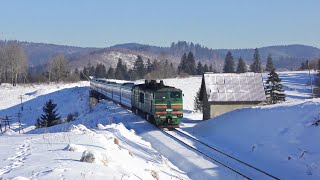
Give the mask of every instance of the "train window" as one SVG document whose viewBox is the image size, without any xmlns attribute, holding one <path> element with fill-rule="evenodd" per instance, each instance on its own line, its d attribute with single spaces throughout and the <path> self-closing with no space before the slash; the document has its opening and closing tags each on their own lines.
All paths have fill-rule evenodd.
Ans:
<svg viewBox="0 0 320 180">
<path fill-rule="evenodd" d="M 156 93 L 155 96 L 156 99 L 165 99 L 166 97 L 166 93 L 164 92 L 162 93 Z"/>
<path fill-rule="evenodd" d="M 144 103 L 144 94 L 142 93 L 141 92 L 139 98 L 141 99 L 139 99 L 141 103 Z"/>
<path fill-rule="evenodd" d="M 171 92 L 171 93 L 170 97 L 173 98 L 181 98 L 181 93 L 179 92 Z"/>
</svg>

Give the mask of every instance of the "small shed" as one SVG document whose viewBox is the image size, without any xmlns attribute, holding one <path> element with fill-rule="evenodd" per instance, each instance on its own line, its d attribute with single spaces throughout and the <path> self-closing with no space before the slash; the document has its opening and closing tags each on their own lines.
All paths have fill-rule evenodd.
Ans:
<svg viewBox="0 0 320 180">
<path fill-rule="evenodd" d="M 266 99 L 262 77 L 261 73 L 242 73 L 238 74 L 232 73 L 220 73 L 218 74 L 210 73 L 203 74 L 199 99 L 203 102 L 203 119 L 206 120 L 220 115 L 233 110 L 238 109 L 245 107 L 251 107 L 261 105 Z"/>
</svg>

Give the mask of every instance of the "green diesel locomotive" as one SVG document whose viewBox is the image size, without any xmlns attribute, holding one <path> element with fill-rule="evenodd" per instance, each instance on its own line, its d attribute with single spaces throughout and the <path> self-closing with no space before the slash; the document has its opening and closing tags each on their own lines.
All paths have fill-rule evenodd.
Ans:
<svg viewBox="0 0 320 180">
<path fill-rule="evenodd" d="M 148 81 L 146 80 L 144 84 L 135 84 L 131 82 L 119 83 L 104 79 L 92 79 L 90 83 L 90 95 L 98 98 L 103 97 L 111 100 L 127 108 L 132 110 L 133 113 L 138 114 L 142 114 L 146 119 L 154 124 L 159 127 L 174 128 L 178 127 L 183 117 L 183 110 L 182 91 L 173 87 L 167 86 L 164 85 L 162 80 L 158 83 L 154 80 Z"/>
<path fill-rule="evenodd" d="M 173 87 L 165 86 L 162 80 L 158 84 L 154 79 L 149 82 L 146 80 L 144 84 L 135 85 L 132 90 L 132 97 L 131 101 L 132 105 L 132 111 L 136 114 L 143 114 L 147 120 L 159 127 L 175 128 L 178 127 L 183 117 L 183 108 L 182 91 Z"/>
</svg>

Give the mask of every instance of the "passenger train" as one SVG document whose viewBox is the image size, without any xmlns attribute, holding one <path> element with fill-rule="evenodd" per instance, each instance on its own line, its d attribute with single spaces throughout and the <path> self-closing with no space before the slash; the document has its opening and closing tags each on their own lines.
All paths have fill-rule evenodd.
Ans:
<svg viewBox="0 0 320 180">
<path fill-rule="evenodd" d="M 121 83 L 113 82 L 109 80 L 105 79 L 92 79 L 90 82 L 90 96 L 97 98 L 105 98 L 114 101 L 114 102 L 126 107 L 136 114 L 142 114 L 146 119 L 154 124 L 159 127 L 174 128 L 179 127 L 180 122 L 183 117 L 183 102 L 182 97 L 183 95 L 181 90 L 170 86 L 165 86 L 162 80 L 159 83 L 155 80 L 147 81 L 146 79 L 144 84 L 135 84 L 131 82 Z"/>
</svg>

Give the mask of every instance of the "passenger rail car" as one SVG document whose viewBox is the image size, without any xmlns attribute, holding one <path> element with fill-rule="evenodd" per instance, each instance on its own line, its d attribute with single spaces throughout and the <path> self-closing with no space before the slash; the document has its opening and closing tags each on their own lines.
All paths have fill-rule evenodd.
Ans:
<svg viewBox="0 0 320 180">
<path fill-rule="evenodd" d="M 113 82 L 103 79 L 93 79 L 90 83 L 90 94 L 93 96 L 109 99 L 130 109 L 135 113 L 144 115 L 146 119 L 154 124 L 159 127 L 167 127 L 171 128 L 178 127 L 183 117 L 183 112 L 182 91 L 173 87 L 165 86 L 161 80 L 158 84 L 154 79 L 149 82 L 146 80 L 144 84 L 140 84 L 136 85 L 133 83 L 117 83 Z"/>
</svg>

